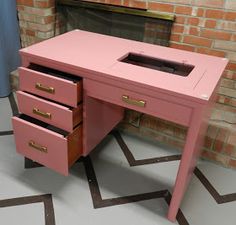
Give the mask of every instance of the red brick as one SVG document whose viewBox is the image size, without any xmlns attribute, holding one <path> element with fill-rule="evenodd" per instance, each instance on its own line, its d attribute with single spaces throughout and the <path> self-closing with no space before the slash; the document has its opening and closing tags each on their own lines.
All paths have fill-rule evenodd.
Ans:
<svg viewBox="0 0 236 225">
<path fill-rule="evenodd" d="M 188 17 L 187 24 L 191 25 L 196 26 L 199 24 L 199 18 L 193 17 L 189 18 Z"/>
<path fill-rule="evenodd" d="M 192 11 L 192 7 L 182 6 L 176 6 L 175 11 L 175 13 L 180 14 L 191 15 Z"/>
<path fill-rule="evenodd" d="M 170 39 L 171 41 L 180 42 L 181 35 L 180 34 L 176 34 L 172 33 Z"/>
<path fill-rule="evenodd" d="M 231 31 L 235 32 L 236 30 L 236 22 L 232 21 L 221 21 L 219 22 L 217 27 L 220 29 Z"/>
<path fill-rule="evenodd" d="M 230 62 L 229 62 L 226 68 L 227 69 L 232 71 L 236 71 L 236 63 Z"/>
<path fill-rule="evenodd" d="M 232 21 L 236 20 L 236 12 L 225 12 L 224 15 L 224 19 L 227 20 L 232 20 Z"/>
<path fill-rule="evenodd" d="M 204 147 L 208 149 L 211 149 L 213 141 L 212 139 L 207 136 L 205 136 L 204 143 Z"/>
<path fill-rule="evenodd" d="M 171 4 L 166 4 L 154 2 L 148 2 L 148 9 L 155 10 L 163 12 L 173 12 L 174 8 L 175 7 Z"/>
<path fill-rule="evenodd" d="M 206 7 L 217 8 L 223 8 L 225 1 L 223 0 L 193 0 L 192 3 L 193 5 Z"/>
<path fill-rule="evenodd" d="M 175 19 L 175 23 L 182 24 L 184 24 L 187 17 L 183 16 L 177 15 Z"/>
<path fill-rule="evenodd" d="M 229 161 L 229 157 L 212 151 L 209 151 L 203 150 L 201 155 L 203 158 L 211 160 L 219 163 L 225 166 L 227 166 Z"/>
<path fill-rule="evenodd" d="M 50 31 L 54 29 L 54 25 L 53 23 L 49 24 L 42 24 L 32 23 L 28 22 L 27 25 L 28 28 L 32 29 L 32 30 L 45 32 Z"/>
<path fill-rule="evenodd" d="M 147 5 L 145 1 L 131 0 L 124 0 L 124 4 L 122 5 L 134 8 L 142 9 L 146 9 L 147 7 Z"/>
<path fill-rule="evenodd" d="M 175 33 L 183 33 L 184 29 L 184 27 L 185 26 L 181 25 L 174 24 L 172 28 L 172 32 Z"/>
<path fill-rule="evenodd" d="M 202 157 L 207 159 L 214 160 L 215 162 L 216 158 L 216 153 L 215 153 L 211 151 L 207 151 L 203 150 L 201 154 Z"/>
<path fill-rule="evenodd" d="M 219 129 L 215 142 L 214 141 L 213 149 L 218 152 L 223 152 L 224 146 L 225 142 L 226 144 L 226 139 L 227 139 L 229 135 L 229 131 L 226 129 Z"/>
<path fill-rule="evenodd" d="M 187 130 L 181 127 L 174 127 L 174 137 L 177 138 L 184 140 L 186 139 L 187 131 Z"/>
<path fill-rule="evenodd" d="M 226 54 L 224 51 L 219 51 L 208 48 L 197 48 L 197 52 L 200 53 L 210 55 L 221 57 L 225 57 L 225 53 Z"/>
<path fill-rule="evenodd" d="M 195 50 L 194 46 L 193 46 L 182 44 L 177 43 L 179 44 L 176 43 L 170 43 L 170 47 L 173 48 L 184 50 L 194 52 L 194 48 Z"/>
<path fill-rule="evenodd" d="M 231 38 L 232 41 L 236 41 L 236 34 L 233 34 Z"/>
<path fill-rule="evenodd" d="M 136 8 L 143 9 L 147 9 L 147 3 L 143 1 L 132 1 L 132 3 L 131 7 Z"/>
<path fill-rule="evenodd" d="M 226 96 L 218 96 L 218 100 L 216 100 L 220 103 L 231 106 L 236 107 L 236 99 L 234 98 L 233 98 Z"/>
<path fill-rule="evenodd" d="M 171 3 L 183 4 L 187 4 L 190 5 L 192 0 L 161 0 L 164 1 Z"/>
<path fill-rule="evenodd" d="M 208 28 L 215 28 L 216 26 L 216 20 L 206 20 L 205 23 L 205 27 Z"/>
<path fill-rule="evenodd" d="M 34 6 L 34 1 L 32 0 L 17 0 L 17 3 L 18 5 L 31 6 L 31 7 Z"/>
<path fill-rule="evenodd" d="M 185 36 L 183 42 L 189 44 L 200 46 L 211 47 L 212 41 L 212 40 L 207 39 L 199 37 L 191 36 Z"/>
<path fill-rule="evenodd" d="M 229 162 L 229 166 L 233 168 L 236 168 L 236 159 L 230 159 Z"/>
<path fill-rule="evenodd" d="M 27 29 L 26 30 L 26 35 L 33 36 L 35 36 L 35 31 Z"/>
<path fill-rule="evenodd" d="M 122 5 L 122 4 L 121 0 L 106 0 L 106 3 L 114 5 Z"/>
<path fill-rule="evenodd" d="M 223 142 L 219 140 L 216 140 L 214 141 L 213 150 L 219 153 L 222 153 L 223 151 L 224 142 Z"/>
<path fill-rule="evenodd" d="M 234 89 L 235 83 L 233 80 L 229 79 L 222 78 L 221 81 L 220 85 L 221 87 L 225 87 L 229 88 Z"/>
<path fill-rule="evenodd" d="M 43 18 L 44 24 L 53 23 L 55 20 L 55 15 L 50 15 L 52 16 L 47 16 Z"/>
<path fill-rule="evenodd" d="M 35 0 L 34 5 L 35 7 L 44 8 L 54 7 L 55 5 L 55 0 Z"/>
<path fill-rule="evenodd" d="M 46 16 L 51 15 L 55 13 L 55 8 L 38 8 L 28 7 L 24 7 L 24 13 L 32 14 L 42 16 Z"/>
<path fill-rule="evenodd" d="M 201 36 L 204 37 L 212 39 L 228 40 L 232 39 L 231 38 L 231 33 L 222 31 L 211 30 L 205 29 L 201 31 Z"/>
<path fill-rule="evenodd" d="M 236 157 L 236 153 L 235 146 L 231 145 L 232 144 L 227 144 L 224 149 L 224 153 L 230 156 L 232 156 Z"/>
<path fill-rule="evenodd" d="M 199 34 L 200 32 L 198 27 L 190 27 L 189 32 L 190 35 L 199 36 Z"/>
<path fill-rule="evenodd" d="M 214 10 L 208 9 L 210 10 L 206 10 L 205 17 L 210 18 L 218 19 L 222 19 L 224 15 L 224 11 L 220 10 Z"/>
<path fill-rule="evenodd" d="M 198 8 L 197 15 L 199 17 L 203 17 L 205 10 L 202 8 Z"/>
</svg>

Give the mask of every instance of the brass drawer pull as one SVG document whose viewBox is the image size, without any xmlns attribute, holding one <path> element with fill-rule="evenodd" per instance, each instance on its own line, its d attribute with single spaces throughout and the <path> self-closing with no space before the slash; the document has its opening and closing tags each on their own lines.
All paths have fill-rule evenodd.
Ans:
<svg viewBox="0 0 236 225">
<path fill-rule="evenodd" d="M 47 93 L 54 94 L 55 92 L 55 88 L 46 86 L 44 86 L 40 83 L 36 83 L 35 86 L 36 89 L 47 92 Z"/>
<path fill-rule="evenodd" d="M 145 107 L 146 102 L 142 100 L 140 100 L 130 99 L 129 96 L 125 95 L 123 95 L 122 98 L 123 101 L 129 104 L 141 107 Z"/>
<path fill-rule="evenodd" d="M 46 153 L 47 153 L 47 147 L 45 147 L 35 143 L 35 142 L 31 140 L 32 141 L 29 141 L 28 145 L 33 148 L 41 152 Z"/>
<path fill-rule="evenodd" d="M 51 119 L 51 113 L 45 112 L 43 112 L 36 108 L 33 108 L 33 113 L 40 116 L 45 117 L 43 118 Z"/>
</svg>

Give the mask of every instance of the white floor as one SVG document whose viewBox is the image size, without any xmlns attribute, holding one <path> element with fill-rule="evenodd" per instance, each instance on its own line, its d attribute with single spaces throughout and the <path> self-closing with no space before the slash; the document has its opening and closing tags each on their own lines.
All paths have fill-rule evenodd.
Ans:
<svg viewBox="0 0 236 225">
<path fill-rule="evenodd" d="M 147 200 L 125 203 L 117 203 L 120 197 L 137 195 L 142 198 L 142 194 L 166 190 L 172 191 L 179 164 L 179 160 L 166 162 L 140 165 L 131 167 L 114 136 L 110 135 L 98 146 L 90 156 L 95 172 L 102 199 L 96 201 L 88 184 L 93 180 L 87 180 L 87 176 L 83 162 L 76 163 L 72 168 L 68 177 L 64 177 L 44 167 L 24 169 L 24 158 L 16 153 L 13 135 L 5 135 L 0 135 L 0 225 L 13 225 L 17 224 L 24 225 L 76 225 L 80 224 L 87 225 L 133 224 L 138 225 L 172 225 L 166 218 L 168 206 L 164 198 L 154 198 Z M 195 174 L 191 182 L 182 203 L 181 211 L 188 222 L 178 221 L 174 224 L 193 225 L 236 225 L 236 195 L 228 202 L 219 205 Z M 236 172 L 205 161 L 199 161 L 198 167 L 214 188 L 221 195 L 236 193 Z M 178 151 L 122 133 L 121 136 L 136 160 L 175 155 L 180 153 Z M 11 121 L 12 112 L 8 98 L 0 98 L 0 132 L 12 130 Z M 53 205 L 49 211 L 45 211 L 43 202 L 25 203 L 22 197 L 30 196 L 34 197 L 51 193 Z M 94 208 L 93 200 L 99 204 L 105 201 L 113 202 L 110 206 Z M 52 209 L 54 209 L 55 223 L 47 218 L 53 216 Z M 8 201 L 13 201 L 10 206 L 6 205 Z"/>
</svg>

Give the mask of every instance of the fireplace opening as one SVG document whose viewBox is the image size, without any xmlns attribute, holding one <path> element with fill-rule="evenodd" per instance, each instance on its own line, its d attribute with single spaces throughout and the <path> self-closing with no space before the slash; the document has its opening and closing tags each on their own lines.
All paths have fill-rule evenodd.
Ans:
<svg viewBox="0 0 236 225">
<path fill-rule="evenodd" d="M 165 60 L 151 57 L 150 56 L 142 55 L 134 53 L 130 53 L 124 57 L 118 60 L 121 62 L 127 63 L 139 66 L 144 67 L 151 69 L 169 73 L 176 75 L 183 76 L 185 77 L 189 75 L 193 69 L 194 67 L 193 65 L 185 64 L 172 61 Z"/>
<path fill-rule="evenodd" d="M 169 46 L 169 41 L 171 32 L 171 28 L 174 21 L 174 16 L 169 14 L 151 12 L 145 9 L 130 8 L 122 6 L 117 6 L 99 3 L 90 2 L 74 0 L 57 0 L 56 3 L 57 12 L 60 17 L 59 21 L 65 25 L 61 33 L 77 29 L 99 33 L 123 38 L 160 45 L 165 46 Z"/>
</svg>

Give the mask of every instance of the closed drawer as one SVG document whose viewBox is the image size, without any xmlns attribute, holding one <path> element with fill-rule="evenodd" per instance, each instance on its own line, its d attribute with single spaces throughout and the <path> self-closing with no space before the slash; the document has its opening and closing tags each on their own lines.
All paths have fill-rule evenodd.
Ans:
<svg viewBox="0 0 236 225">
<path fill-rule="evenodd" d="M 46 98 L 52 100 L 62 103 L 66 105 L 76 107 L 78 103 L 82 100 L 82 79 L 78 77 L 59 71 L 37 65 L 31 64 L 28 68 L 20 67 L 19 70 L 19 86 L 20 90 L 28 91 L 29 92 Z"/>
<path fill-rule="evenodd" d="M 190 122 L 190 120 L 192 109 L 189 107 L 184 106 L 177 103 L 169 102 L 170 101 L 144 95 L 139 93 L 117 87 L 91 80 L 87 79 L 84 79 L 84 90 L 86 91 L 86 95 L 96 98 L 128 108 L 141 112 L 165 119 L 173 122 L 187 126 Z M 132 86 L 130 89 L 132 90 Z"/>
<path fill-rule="evenodd" d="M 70 166 L 82 155 L 82 125 L 80 125 L 71 133 L 66 132 L 52 126 L 39 121 L 25 115 L 20 115 L 20 116 L 12 118 L 14 133 L 15 140 L 17 152 L 32 160 L 37 162 L 55 171 L 64 175 L 68 175 L 68 171 Z"/>
<path fill-rule="evenodd" d="M 21 91 L 17 91 L 17 95 L 19 111 L 22 113 L 30 116 L 50 124 L 67 131 L 72 132 L 75 126 L 79 124 L 82 120 L 82 104 L 75 108 L 68 108 L 70 107 L 60 105 L 56 103 L 51 102 L 35 96 Z"/>
</svg>

